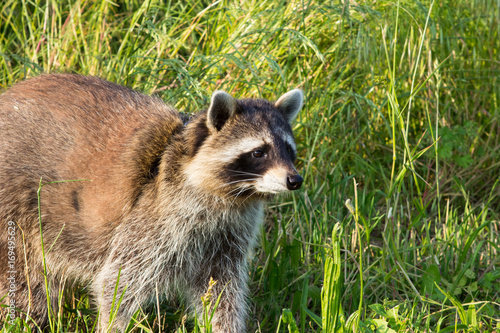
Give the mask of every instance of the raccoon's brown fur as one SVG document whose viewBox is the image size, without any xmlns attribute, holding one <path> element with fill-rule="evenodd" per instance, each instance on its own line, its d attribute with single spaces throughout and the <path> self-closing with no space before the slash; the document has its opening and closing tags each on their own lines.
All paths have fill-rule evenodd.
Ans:
<svg viewBox="0 0 500 333">
<path fill-rule="evenodd" d="M 217 281 L 213 293 L 223 295 L 213 320 L 214 332 L 245 332 L 247 281 L 246 263 L 255 241 L 263 215 L 262 203 L 273 193 L 300 188 L 302 180 L 294 168 L 295 151 L 290 124 L 302 105 L 302 93 L 298 90 L 291 91 L 275 103 L 262 100 L 236 100 L 223 92 L 213 93 L 210 108 L 185 124 L 177 111 L 157 99 L 97 78 L 66 74 L 42 75 L 19 83 L 0 95 L 0 297 L 7 295 L 3 302 L 14 307 L 0 310 L 2 315 L 29 316 L 40 325 L 46 324 L 47 311 L 37 194 L 41 182 L 41 226 L 52 305 L 56 307 L 59 293 L 75 284 L 87 286 L 100 312 L 100 330 L 115 329 L 122 332 L 135 311 L 155 302 L 158 292 L 160 298 L 183 294 L 201 314 L 200 296 L 205 292 L 211 277 Z M 123 299 L 114 323 L 108 322 L 119 273 L 118 299 L 123 291 Z"/>
</svg>

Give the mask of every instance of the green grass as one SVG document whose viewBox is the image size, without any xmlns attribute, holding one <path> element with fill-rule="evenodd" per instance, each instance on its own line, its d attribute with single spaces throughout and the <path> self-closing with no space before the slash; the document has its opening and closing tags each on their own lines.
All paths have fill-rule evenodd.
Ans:
<svg viewBox="0 0 500 333">
<path fill-rule="evenodd" d="M 213 1 L 58 1 L 4 0 L 0 6 L 0 85 L 5 88 L 22 79 L 46 72 L 73 72 L 94 75 L 161 97 L 182 111 L 195 112 L 207 106 L 211 92 L 220 88 L 238 97 L 260 97 L 274 99 L 293 87 L 301 87 L 306 93 L 306 105 L 294 128 L 299 149 L 298 168 L 305 177 L 304 190 L 270 203 L 262 238 L 251 265 L 250 332 L 263 332 L 369 332 L 500 332 L 500 61 L 500 8 L 496 0 L 391 1 Z M 84 292 L 78 291 L 66 297 L 64 311 L 54 315 L 52 332 L 91 332 L 96 317 Z M 201 324 L 185 318 L 184 307 L 162 305 L 147 318 L 137 313 L 137 331 L 157 332 L 160 324 L 166 331 L 199 332 Z M 4 324 L 2 332 L 17 332 L 16 328 Z"/>
</svg>

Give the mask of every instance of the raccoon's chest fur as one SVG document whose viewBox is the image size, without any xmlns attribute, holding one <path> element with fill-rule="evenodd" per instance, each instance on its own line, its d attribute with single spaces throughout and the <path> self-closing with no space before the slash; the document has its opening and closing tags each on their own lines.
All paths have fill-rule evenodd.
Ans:
<svg viewBox="0 0 500 333">
<path fill-rule="evenodd" d="M 206 279 L 208 274 L 218 276 L 213 271 L 221 268 L 239 270 L 239 266 L 244 266 L 255 244 L 257 234 L 263 220 L 263 202 L 255 201 L 243 207 L 235 207 L 224 210 L 215 208 L 199 202 L 204 200 L 186 200 L 191 194 L 181 192 L 171 192 L 172 198 L 169 205 L 165 206 L 163 210 L 141 222 L 133 218 L 128 224 L 126 221 L 116 228 L 111 245 L 110 261 L 118 261 L 127 260 L 129 264 L 127 268 L 149 277 L 159 275 L 163 279 L 171 280 L 177 283 L 199 279 Z M 141 229 L 140 224 L 148 226 Z M 128 244 L 125 249 L 123 243 Z M 164 283 L 165 287 L 171 283 Z"/>
</svg>

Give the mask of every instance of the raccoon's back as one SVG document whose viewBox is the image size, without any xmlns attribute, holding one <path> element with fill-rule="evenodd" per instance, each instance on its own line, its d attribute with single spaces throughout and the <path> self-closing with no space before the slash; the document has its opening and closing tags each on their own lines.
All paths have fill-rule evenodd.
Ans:
<svg viewBox="0 0 500 333">
<path fill-rule="evenodd" d="M 177 112 L 158 99 L 143 95 L 130 89 L 97 78 L 75 75 L 57 74 L 40 76 L 17 84 L 0 96 L 0 203 L 0 215 L 8 217 L 36 208 L 36 192 L 41 178 L 43 183 L 70 180 L 90 180 L 47 187 L 44 204 L 46 214 L 58 217 L 61 221 L 78 219 L 96 224 L 105 223 L 116 216 L 129 199 L 128 194 L 138 192 L 133 186 L 140 186 L 133 177 L 141 167 L 140 163 L 149 163 L 149 158 L 133 154 L 148 154 L 148 150 L 155 150 L 158 143 L 140 139 L 151 128 L 160 128 L 160 145 L 168 141 L 170 137 L 182 124 Z"/>
</svg>

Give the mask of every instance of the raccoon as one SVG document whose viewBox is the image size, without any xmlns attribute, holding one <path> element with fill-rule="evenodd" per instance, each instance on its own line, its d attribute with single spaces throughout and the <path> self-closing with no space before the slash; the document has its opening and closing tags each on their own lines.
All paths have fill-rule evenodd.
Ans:
<svg viewBox="0 0 500 333">
<path fill-rule="evenodd" d="M 99 312 L 99 331 L 124 331 L 134 313 L 156 303 L 156 299 L 184 297 L 198 314 L 202 313 L 201 297 L 206 291 L 211 278 L 217 281 L 212 290 L 214 297 L 222 296 L 212 320 L 213 332 L 244 332 L 247 313 L 246 304 L 248 271 L 247 265 L 263 220 L 263 204 L 275 194 L 300 189 L 303 180 L 295 168 L 296 146 L 290 125 L 302 107 L 304 94 L 298 88 L 286 93 L 274 103 L 260 99 L 236 99 L 222 91 L 214 91 L 208 108 L 187 121 L 179 112 L 159 99 L 98 78 L 69 74 L 47 74 L 15 84 L 0 96 L 0 295 L 7 306 L 1 309 L 3 318 L 29 316 L 41 327 L 47 324 L 47 301 L 45 276 L 50 287 L 49 297 L 53 308 L 57 312 L 58 298 L 65 289 L 78 285 L 87 288 Z M 119 309 L 114 302 L 123 296 Z"/>
</svg>

